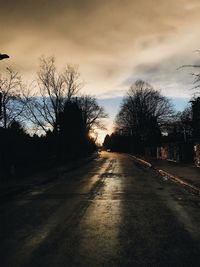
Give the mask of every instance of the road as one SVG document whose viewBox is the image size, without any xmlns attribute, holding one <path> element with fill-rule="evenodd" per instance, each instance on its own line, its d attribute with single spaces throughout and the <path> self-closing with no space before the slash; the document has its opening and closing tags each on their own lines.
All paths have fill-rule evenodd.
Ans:
<svg viewBox="0 0 200 267">
<path fill-rule="evenodd" d="M 17 195 L 0 204 L 1 227 L 0 238 L 0 266 L 5 267 L 56 266 L 80 266 L 91 267 L 106 266 L 110 267 L 125 266 L 169 266 L 200 266 L 200 197 L 190 194 L 177 184 L 159 177 L 154 171 L 137 166 L 128 155 L 122 154 L 102 152 L 99 158 L 71 172 L 62 174 L 59 178 L 47 184 Z"/>
</svg>

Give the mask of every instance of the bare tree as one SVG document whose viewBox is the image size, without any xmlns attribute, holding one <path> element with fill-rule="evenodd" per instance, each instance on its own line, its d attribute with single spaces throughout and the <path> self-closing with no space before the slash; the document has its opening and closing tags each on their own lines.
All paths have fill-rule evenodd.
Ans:
<svg viewBox="0 0 200 267">
<path fill-rule="evenodd" d="M 192 75 L 194 79 L 194 83 L 195 85 L 192 89 L 196 90 L 197 89 L 200 87 L 200 72 L 198 71 L 196 72 L 192 72 L 191 75 Z M 187 65 L 183 65 L 179 67 L 178 66 L 178 70 L 185 68 L 200 69 L 200 64 L 185 64 Z M 200 50 L 196 50 L 195 52 L 200 53 Z M 196 92 L 198 96 L 199 94 L 198 90 L 197 92 Z"/>
<path fill-rule="evenodd" d="M 165 122 L 169 120 L 171 115 L 173 114 L 173 110 L 172 106 L 167 98 L 161 95 L 159 91 L 154 90 L 152 86 L 145 82 L 138 79 L 135 84 L 132 85 L 123 101 L 121 108 L 118 114 L 116 119 L 116 123 L 117 129 L 128 135 L 136 135 L 141 137 L 141 139 L 146 139 L 149 134 L 154 135 L 152 134 L 160 128 Z"/>
<path fill-rule="evenodd" d="M 27 90 L 23 94 L 24 97 L 23 100 L 26 107 L 25 117 L 34 125 L 35 129 L 39 129 L 46 132 L 50 129 L 52 129 L 56 132 L 58 132 L 58 120 L 59 114 L 63 111 L 66 101 L 70 101 L 72 97 L 76 95 L 79 91 L 82 85 L 80 81 L 80 75 L 77 67 L 72 65 L 68 65 L 62 73 L 59 73 L 56 68 L 55 61 L 53 57 L 48 58 L 40 58 L 40 69 L 37 75 L 37 87 Z"/>
<path fill-rule="evenodd" d="M 15 121 L 19 118 L 23 111 L 23 106 L 20 100 L 20 94 L 22 85 L 21 78 L 18 73 L 13 70 L 9 68 L 7 68 L 5 74 L 0 76 L 0 83 L 1 103 L 1 110 L 2 108 L 0 124 L 3 128 L 7 128 Z"/>
<path fill-rule="evenodd" d="M 166 123 L 163 127 L 163 131 L 168 134 L 167 135 L 175 140 L 179 139 L 186 141 L 190 138 L 192 137 L 193 129 L 192 114 L 192 110 L 191 106 L 187 106 L 182 112 L 178 112 L 174 114 L 171 118 L 171 120 Z"/>
<path fill-rule="evenodd" d="M 108 116 L 104 110 L 104 108 L 98 105 L 96 98 L 89 95 L 85 95 L 78 98 L 77 99 L 78 106 L 81 108 L 83 116 L 83 120 L 86 128 L 87 133 L 90 133 L 88 132 L 97 128 L 100 129 L 105 129 L 105 127 L 102 120 L 108 117 Z"/>
<path fill-rule="evenodd" d="M 63 73 L 62 76 L 64 84 L 64 87 L 67 93 L 66 97 L 69 102 L 73 96 L 74 97 L 79 92 L 83 85 L 83 82 L 80 81 L 80 74 L 78 71 L 78 66 L 74 65 L 72 65 L 68 64 Z"/>
</svg>

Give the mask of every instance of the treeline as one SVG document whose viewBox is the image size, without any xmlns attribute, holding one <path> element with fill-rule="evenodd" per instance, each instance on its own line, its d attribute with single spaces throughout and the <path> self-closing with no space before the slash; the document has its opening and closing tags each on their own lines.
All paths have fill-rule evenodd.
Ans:
<svg viewBox="0 0 200 267">
<path fill-rule="evenodd" d="M 115 125 L 116 125 L 114 133 L 106 136 L 103 145 L 105 149 L 110 149 L 114 151 L 127 152 L 143 155 L 145 154 L 145 149 L 150 147 L 155 148 L 163 143 L 176 142 L 190 142 L 192 139 L 200 137 L 199 114 L 200 116 L 200 103 L 199 98 L 193 98 L 187 108 L 182 112 L 176 112 L 170 100 L 152 87 L 151 85 L 146 82 L 140 80 L 131 86 L 123 100 L 119 113 L 117 115 Z M 195 108 L 196 106 L 196 112 L 194 112 Z"/>
<path fill-rule="evenodd" d="M 80 75 L 76 66 L 71 65 L 67 65 L 63 72 L 57 72 L 55 61 L 52 57 L 50 58 L 42 58 L 40 61 L 40 68 L 37 74 L 37 80 L 29 87 L 24 84 L 19 74 L 11 69 L 7 69 L 5 74 L 0 76 L 1 109 L 0 130 L 0 172 L 9 175 L 19 174 L 26 170 L 29 171 L 42 166 L 49 165 L 56 162 L 64 162 L 68 161 L 89 155 L 96 150 L 95 140 L 90 135 L 94 129 L 103 127 L 102 120 L 108 116 L 102 107 L 98 105 L 97 100 L 92 96 L 79 94 L 83 84 L 80 79 Z"/>
</svg>

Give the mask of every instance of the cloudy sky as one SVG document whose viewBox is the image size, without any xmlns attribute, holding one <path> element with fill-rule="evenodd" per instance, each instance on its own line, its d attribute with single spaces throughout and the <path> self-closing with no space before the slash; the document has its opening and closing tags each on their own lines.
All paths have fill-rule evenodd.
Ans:
<svg viewBox="0 0 200 267">
<path fill-rule="evenodd" d="M 97 96 L 113 118 L 120 104 L 120 100 L 132 83 L 138 79 L 144 79 L 153 85 L 156 89 L 160 89 L 165 95 L 172 98 L 178 109 L 183 107 L 191 95 L 192 79 L 189 69 L 176 70 L 180 65 L 187 64 L 200 63 L 200 54 L 194 51 L 200 48 L 200 0 L 90 0 L 0 0 L 1 7 L 0 12 L 0 19 L 1 39 L 0 52 L 8 53 L 11 58 L 1 62 L 1 68 L 10 65 L 20 72 L 26 81 L 30 81 L 34 76 L 38 68 L 38 59 L 41 55 L 48 56 L 52 55 L 56 57 L 57 63 L 61 69 L 66 63 L 78 64 L 82 79 L 86 82 L 83 91 Z M 107 126 L 111 130 L 111 122 Z"/>
</svg>

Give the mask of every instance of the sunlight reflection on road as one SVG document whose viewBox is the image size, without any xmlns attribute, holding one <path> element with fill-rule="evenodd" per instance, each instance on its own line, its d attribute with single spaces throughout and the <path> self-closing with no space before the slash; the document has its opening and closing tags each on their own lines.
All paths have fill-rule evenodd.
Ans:
<svg viewBox="0 0 200 267">
<path fill-rule="evenodd" d="M 117 263 L 117 258 L 120 252 L 119 250 L 120 246 L 119 241 L 119 231 L 121 223 L 122 217 L 122 209 L 121 200 L 117 199 L 117 201 L 114 196 L 119 193 L 123 191 L 121 180 L 118 176 L 121 172 L 121 168 L 116 159 L 111 159 L 109 167 L 104 174 L 104 184 L 100 189 L 97 195 L 94 199 L 92 203 L 89 207 L 79 226 L 79 231 L 82 235 L 80 241 L 79 252 L 81 257 L 87 256 L 87 263 L 90 267 L 95 261 L 95 266 L 102 265 L 107 262 L 113 263 L 116 261 Z"/>
</svg>

